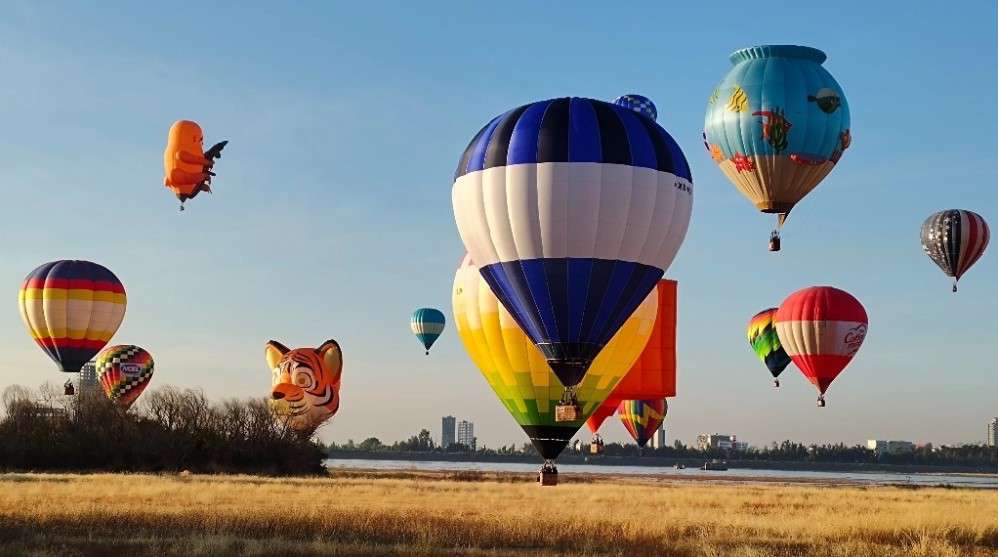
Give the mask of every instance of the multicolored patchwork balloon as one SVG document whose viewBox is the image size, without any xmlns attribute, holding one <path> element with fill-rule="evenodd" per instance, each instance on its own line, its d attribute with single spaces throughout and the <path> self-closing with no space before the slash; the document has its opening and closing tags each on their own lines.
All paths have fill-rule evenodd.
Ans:
<svg viewBox="0 0 998 557">
<path fill-rule="evenodd" d="M 602 101 L 582 98 L 561 98 L 526 104 L 497 116 L 477 133 L 460 158 L 452 191 L 455 218 L 463 243 L 493 292 L 548 361 L 559 381 L 567 388 L 566 402 L 574 396 L 571 390 L 581 382 L 594 359 L 653 288 L 677 254 L 688 228 L 692 203 L 692 179 L 687 161 L 678 145 L 661 126 L 629 109 Z"/>
<path fill-rule="evenodd" d="M 750 319 L 747 332 L 748 342 L 760 360 L 766 365 L 773 377 L 773 385 L 777 388 L 780 384 L 778 378 L 781 373 L 791 362 L 790 358 L 782 347 L 773 321 L 778 308 L 769 308 L 758 313 Z"/>
<path fill-rule="evenodd" d="M 118 329 L 123 319 L 127 302 L 124 286 L 113 273 L 101 265 L 87 261 L 61 260 L 44 264 L 30 273 L 23 282 L 19 294 L 19 307 L 22 318 L 33 339 L 59 367 L 60 371 L 76 373 L 103 348 Z"/>
<path fill-rule="evenodd" d="M 666 399 L 652 399 L 648 400 L 625 400 L 621 402 L 617 410 L 618 416 L 624 426 L 640 447 L 644 447 L 663 423 L 667 412 L 668 405 Z"/>
<path fill-rule="evenodd" d="M 107 348 L 100 352 L 94 360 L 93 364 L 97 379 L 107 397 L 122 408 L 127 410 L 135 401 L 148 385 L 154 372 L 154 362 L 152 356 L 145 350 L 135 345 L 116 345 Z"/>
<path fill-rule="evenodd" d="M 797 291 L 784 300 L 776 313 L 774 321 L 781 345 L 807 379 L 815 385 L 819 391 L 818 406 L 825 406 L 824 394 L 831 383 L 850 362 L 865 340 L 868 328 L 868 319 L 866 311 L 857 299 L 847 292 L 830 286 L 814 286 Z"/>
<path fill-rule="evenodd" d="M 792 45 L 762 45 L 739 50 L 730 55 L 733 67 L 709 96 L 704 125 L 704 141 L 709 152 L 729 181 L 763 213 L 776 213 L 778 220 L 770 250 L 779 251 L 778 230 L 794 206 L 829 174 L 851 143 L 849 107 L 841 87 L 822 64 L 827 57 L 822 51 L 808 47 Z"/>
<path fill-rule="evenodd" d="M 429 351 L 436 340 L 442 333 L 445 327 L 445 318 L 442 312 L 433 308 L 421 308 L 415 310 L 411 317 L 411 330 L 423 345 L 426 351 L 426 355 L 429 355 Z"/>
<path fill-rule="evenodd" d="M 982 255 L 989 242 L 989 227 L 981 216 L 971 211 L 951 209 L 934 213 L 925 220 L 921 228 L 921 242 L 924 251 L 943 271 L 946 275 L 954 278 L 952 291 L 956 293 L 958 280 Z"/>
<path fill-rule="evenodd" d="M 470 357 L 511 415 L 522 428 L 543 458 L 551 461 L 558 456 L 581 426 L 586 417 L 597 409 L 642 352 L 652 333 L 659 298 L 654 291 L 646 297 L 596 359 L 577 391 L 583 417 L 576 421 L 560 422 L 555 419 L 555 408 L 562 394 L 562 385 L 547 365 L 543 355 L 533 344 L 493 293 L 470 258 L 466 256 L 455 274 L 452 302 L 456 329 Z"/>
</svg>

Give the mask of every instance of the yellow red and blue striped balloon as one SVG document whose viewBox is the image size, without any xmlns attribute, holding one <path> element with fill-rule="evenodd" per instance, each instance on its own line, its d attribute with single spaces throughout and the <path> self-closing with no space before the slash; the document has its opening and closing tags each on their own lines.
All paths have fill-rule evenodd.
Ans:
<svg viewBox="0 0 998 557">
<path fill-rule="evenodd" d="M 667 413 L 668 406 L 666 399 L 651 399 L 649 400 L 625 400 L 620 403 L 617 412 L 622 423 L 640 447 L 644 447 L 661 425 Z"/>
<path fill-rule="evenodd" d="M 37 268 L 26 277 L 19 291 L 19 305 L 22 318 L 33 339 L 58 366 L 61 371 L 76 373 L 107 344 L 122 322 L 126 306 L 126 296 L 123 284 L 110 270 L 96 263 L 77 260 L 62 260 L 47 263 Z"/>
<path fill-rule="evenodd" d="M 100 352 L 94 361 L 95 372 L 105 394 L 110 400 L 126 410 L 131 406 L 148 385 L 154 372 L 154 362 L 152 356 L 145 350 L 135 345 L 116 345 L 107 348 Z"/>
</svg>

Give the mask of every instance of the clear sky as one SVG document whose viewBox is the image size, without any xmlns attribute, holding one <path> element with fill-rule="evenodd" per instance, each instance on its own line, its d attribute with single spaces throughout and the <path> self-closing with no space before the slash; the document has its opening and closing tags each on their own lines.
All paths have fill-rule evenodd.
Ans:
<svg viewBox="0 0 998 557">
<path fill-rule="evenodd" d="M 271 337 L 291 346 L 316 346 L 329 337 L 341 341 L 345 360 L 341 412 L 320 432 L 324 440 L 400 439 L 425 426 L 438 435 L 441 414 L 474 420 L 479 441 L 491 446 L 527 440 L 472 365 L 451 326 L 427 359 L 409 330 L 409 312 L 420 305 L 450 310 L 452 275 L 462 253 L 449 198 L 456 161 L 473 134 L 494 115 L 533 100 L 570 95 L 609 99 L 629 91 L 649 95 L 690 161 L 696 186 L 692 222 L 683 248 L 667 275 L 680 281 L 679 396 L 670 402 L 669 436 L 690 442 L 699 431 L 733 432 L 753 444 L 785 439 L 856 442 L 875 437 L 941 442 L 982 441 L 987 420 L 998 413 L 998 371 L 995 366 L 998 246 L 992 246 L 951 295 L 949 281 L 920 251 L 919 226 L 928 213 L 947 208 L 972 208 L 998 227 L 995 124 L 998 119 L 998 11 L 993 3 L 729 3 L 661 2 L 616 7 L 606 2 L 492 2 L 138 3 L 7 3 L 0 24 L 0 183 L 4 212 L 0 225 L 0 287 L 10 302 L 0 317 L 0 386 L 65 380 L 27 335 L 16 310 L 15 295 L 23 276 L 44 261 L 69 257 L 97 261 L 112 269 L 127 286 L 129 309 L 115 342 L 141 344 L 156 357 L 154 384 L 201 388 L 212 398 L 260 396 L 270 392 L 262 346 Z M 850 103 L 853 144 L 833 173 L 793 211 L 780 255 L 765 251 L 772 218 L 758 214 L 725 179 L 703 148 L 700 137 L 707 97 L 730 66 L 727 55 L 737 48 L 764 43 L 798 43 L 822 48 Z M 829 390 L 829 407 L 816 410 L 814 389 L 791 367 L 778 392 L 744 340 L 746 319 L 800 287 L 829 283 L 854 293 L 870 314 L 870 333 L 858 356 Z M 183 117 L 202 123 L 208 144 L 229 139 L 211 196 L 197 197 L 183 214 L 162 182 L 162 154 L 169 124 Z M 611 440 L 627 435 L 614 418 L 605 428 Z"/>
</svg>

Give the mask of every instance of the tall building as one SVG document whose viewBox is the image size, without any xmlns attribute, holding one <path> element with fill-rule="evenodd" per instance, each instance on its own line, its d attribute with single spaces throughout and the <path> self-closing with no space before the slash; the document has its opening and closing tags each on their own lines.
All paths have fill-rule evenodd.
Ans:
<svg viewBox="0 0 998 557">
<path fill-rule="evenodd" d="M 456 419 L 452 416 L 444 416 L 442 419 L 442 423 L 441 440 L 440 444 L 443 449 L 455 443 L 455 435 Z"/>
<path fill-rule="evenodd" d="M 462 420 L 457 423 L 457 442 L 472 449 L 476 449 L 476 439 L 474 435 L 474 423 L 464 420 Z"/>
<path fill-rule="evenodd" d="M 990 447 L 998 447 L 998 417 L 994 417 L 988 424 L 987 435 L 987 445 Z"/>
<path fill-rule="evenodd" d="M 101 391 L 101 387 L 97 377 L 96 371 L 93 361 L 85 363 L 79 373 L 78 384 L 78 388 L 80 395 L 87 395 L 99 393 Z"/>
<path fill-rule="evenodd" d="M 652 448 L 657 449 L 663 448 L 667 446 L 666 431 L 664 425 L 661 425 L 650 440 L 650 444 Z"/>
</svg>

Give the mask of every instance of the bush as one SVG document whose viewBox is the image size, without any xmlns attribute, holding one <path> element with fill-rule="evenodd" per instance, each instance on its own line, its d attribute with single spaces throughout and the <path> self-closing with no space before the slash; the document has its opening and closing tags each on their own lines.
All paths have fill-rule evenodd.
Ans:
<svg viewBox="0 0 998 557">
<path fill-rule="evenodd" d="M 310 474 L 323 472 L 323 451 L 305 435 L 298 434 L 273 415 L 265 399 L 232 400 L 212 404 L 200 391 L 162 388 L 146 393 L 135 407 L 125 412 L 101 395 L 84 393 L 74 397 L 57 396 L 51 387 L 45 386 L 36 394 L 17 386 L 6 389 L 2 397 L 3 416 L 0 420 L 0 468 L 11 470 L 134 471 L 188 471 L 206 473 Z"/>
</svg>

